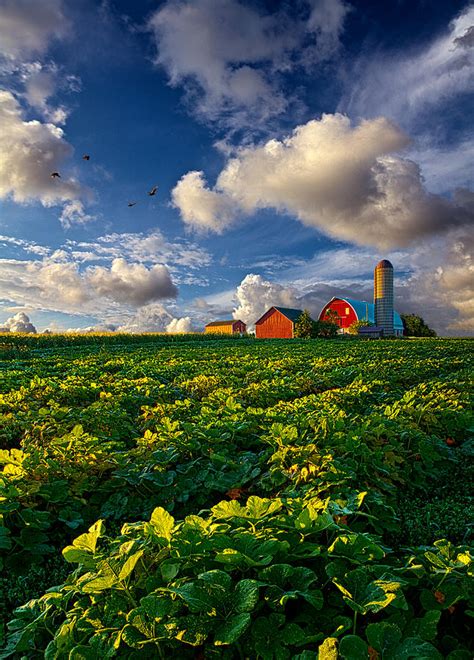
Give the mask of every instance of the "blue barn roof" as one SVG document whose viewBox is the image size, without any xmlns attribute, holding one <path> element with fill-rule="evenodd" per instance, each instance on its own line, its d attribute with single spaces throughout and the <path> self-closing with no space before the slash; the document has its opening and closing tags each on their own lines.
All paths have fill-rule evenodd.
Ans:
<svg viewBox="0 0 474 660">
<path fill-rule="evenodd" d="M 375 324 L 375 308 L 374 303 L 370 303 L 366 301 L 361 301 L 350 298 L 336 297 L 348 303 L 355 310 L 358 320 L 367 320 Z M 403 331 L 403 323 L 399 314 L 394 309 L 394 329 Z"/>
</svg>

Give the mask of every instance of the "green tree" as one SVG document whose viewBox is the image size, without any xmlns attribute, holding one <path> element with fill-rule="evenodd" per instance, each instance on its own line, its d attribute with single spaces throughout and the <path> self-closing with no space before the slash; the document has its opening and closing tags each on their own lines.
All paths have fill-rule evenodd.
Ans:
<svg viewBox="0 0 474 660">
<path fill-rule="evenodd" d="M 305 309 L 298 318 L 295 323 L 294 330 L 294 336 L 298 338 L 310 338 L 312 335 L 312 329 L 314 321 L 312 319 L 308 310 Z"/>
<path fill-rule="evenodd" d="M 332 322 L 324 321 L 314 321 L 312 329 L 312 337 L 321 337 L 328 338 L 335 337 L 338 332 L 338 325 Z"/>
<path fill-rule="evenodd" d="M 324 316 L 324 321 L 332 323 L 338 326 L 339 324 L 340 317 L 338 313 L 335 309 L 334 309 L 329 308 L 326 312 Z"/>
<path fill-rule="evenodd" d="M 402 314 L 401 316 L 404 328 L 404 335 L 414 337 L 436 337 L 437 333 L 426 324 L 422 317 L 414 314 Z"/>
<path fill-rule="evenodd" d="M 371 326 L 375 325 L 373 323 L 367 320 L 357 320 L 359 321 L 355 321 L 349 326 L 348 331 L 349 334 L 357 335 L 359 332 L 359 328 L 364 327 Z"/>
</svg>

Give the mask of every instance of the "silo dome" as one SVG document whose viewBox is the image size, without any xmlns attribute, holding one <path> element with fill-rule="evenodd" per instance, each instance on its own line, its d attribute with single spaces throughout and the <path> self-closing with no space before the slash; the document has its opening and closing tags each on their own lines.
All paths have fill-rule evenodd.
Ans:
<svg viewBox="0 0 474 660">
<path fill-rule="evenodd" d="M 393 266 L 389 260 L 383 259 L 377 264 L 376 269 L 381 268 L 391 268 L 393 271 Z"/>
</svg>

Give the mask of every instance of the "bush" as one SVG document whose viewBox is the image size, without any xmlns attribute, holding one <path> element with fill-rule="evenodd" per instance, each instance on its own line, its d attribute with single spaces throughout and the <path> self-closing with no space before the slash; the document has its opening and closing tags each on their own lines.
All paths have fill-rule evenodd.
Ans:
<svg viewBox="0 0 474 660">
<path fill-rule="evenodd" d="M 373 326 L 375 325 L 371 322 L 367 320 L 359 320 L 354 322 L 350 325 L 348 329 L 348 333 L 354 335 L 358 335 L 359 333 L 359 329 L 362 327 L 366 327 Z"/>
</svg>

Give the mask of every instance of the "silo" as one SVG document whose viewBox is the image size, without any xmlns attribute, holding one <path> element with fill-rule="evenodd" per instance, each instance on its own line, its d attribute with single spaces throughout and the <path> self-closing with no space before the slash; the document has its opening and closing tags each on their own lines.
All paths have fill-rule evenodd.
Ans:
<svg viewBox="0 0 474 660">
<path fill-rule="evenodd" d="M 393 321 L 394 307 L 393 280 L 393 266 L 389 261 L 384 259 L 377 264 L 374 273 L 374 292 L 375 322 L 376 326 L 382 327 L 384 331 L 384 335 L 394 335 L 394 325 Z"/>
</svg>

